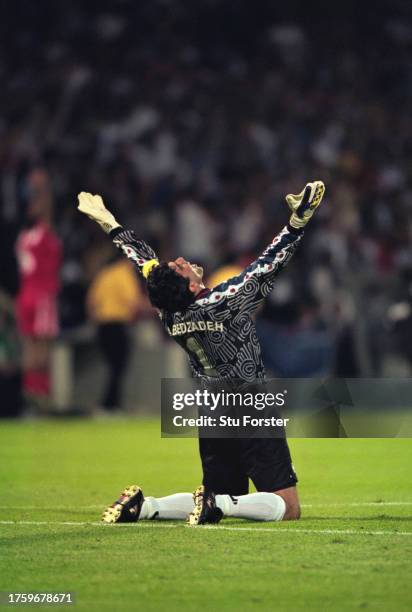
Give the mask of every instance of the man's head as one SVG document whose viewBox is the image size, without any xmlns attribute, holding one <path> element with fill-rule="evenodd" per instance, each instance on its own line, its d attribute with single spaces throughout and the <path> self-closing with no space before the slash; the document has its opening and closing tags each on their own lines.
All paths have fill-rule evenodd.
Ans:
<svg viewBox="0 0 412 612">
<path fill-rule="evenodd" d="M 45 169 L 39 167 L 32 170 L 27 177 L 26 182 L 28 200 L 26 214 L 28 226 L 40 221 L 51 222 L 52 209 L 52 187 L 49 175 Z"/>
<path fill-rule="evenodd" d="M 176 312 L 184 310 L 194 301 L 196 295 L 204 288 L 203 279 L 203 269 L 199 266 L 192 264 L 181 257 L 167 263 L 162 263 L 152 268 L 147 278 L 147 286 L 150 300 L 153 306 L 172 312 Z"/>
</svg>

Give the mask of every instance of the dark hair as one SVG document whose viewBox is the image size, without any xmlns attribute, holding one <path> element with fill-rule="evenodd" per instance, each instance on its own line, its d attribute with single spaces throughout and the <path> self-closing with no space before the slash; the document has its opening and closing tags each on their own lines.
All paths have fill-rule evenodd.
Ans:
<svg viewBox="0 0 412 612">
<path fill-rule="evenodd" d="M 194 301 L 194 295 L 189 288 L 189 279 L 181 276 L 167 265 L 167 263 L 163 263 L 153 268 L 147 279 L 147 285 L 149 298 L 153 306 L 173 313 L 184 310 Z"/>
</svg>

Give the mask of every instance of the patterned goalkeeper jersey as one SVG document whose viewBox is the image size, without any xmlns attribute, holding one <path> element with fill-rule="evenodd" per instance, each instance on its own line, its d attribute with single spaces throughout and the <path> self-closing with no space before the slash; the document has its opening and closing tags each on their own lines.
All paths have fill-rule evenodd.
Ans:
<svg viewBox="0 0 412 612">
<path fill-rule="evenodd" d="M 208 381 L 227 381 L 235 379 L 250 382 L 265 379 L 265 372 L 262 360 L 260 345 L 256 332 L 253 315 L 259 306 L 272 290 L 277 275 L 290 259 L 302 237 L 302 232 L 287 225 L 274 239 L 264 252 L 240 274 L 210 289 L 204 289 L 196 297 L 194 302 L 184 311 L 173 313 L 164 310 L 159 312 L 160 319 L 167 332 L 188 354 L 193 375 Z M 133 231 L 117 228 L 110 233 L 115 245 L 141 270 L 146 261 L 158 258 L 152 248 L 143 241 L 137 239 Z"/>
</svg>

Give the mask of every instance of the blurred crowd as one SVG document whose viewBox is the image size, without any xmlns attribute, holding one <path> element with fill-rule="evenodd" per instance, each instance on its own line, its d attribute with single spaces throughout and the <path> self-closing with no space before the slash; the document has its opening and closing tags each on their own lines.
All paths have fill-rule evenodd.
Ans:
<svg viewBox="0 0 412 612">
<path fill-rule="evenodd" d="M 65 250 L 61 269 L 60 322 L 64 334 L 86 322 L 86 294 L 92 279 L 113 255 L 111 244 L 98 234 L 99 230 L 76 212 L 77 191 L 99 192 L 124 226 L 132 228 L 155 248 L 162 259 L 181 255 L 206 267 L 210 274 L 223 266 L 236 267 L 252 260 L 288 220 L 284 194 L 300 191 L 309 179 L 322 179 L 328 188 L 325 204 L 307 231 L 304 242 L 258 318 L 268 369 L 279 375 L 306 376 L 333 373 L 344 376 L 407 374 L 410 358 L 404 330 L 409 329 L 412 270 L 412 113 L 412 26 L 396 1 L 385 11 L 368 12 L 350 2 L 346 13 L 313 17 L 303 3 L 293 1 L 283 11 L 267 0 L 259 2 L 160 0 L 138 3 L 126 0 L 96 4 L 74 2 L 16 3 L 1 20 L 0 204 L 3 231 L 9 241 L 23 226 L 28 205 L 28 178 L 35 167 L 43 167 L 53 186 L 54 226 Z M 1 242 L 8 264 L 2 263 L 1 285 L 6 293 L 15 294 L 9 243 Z M 397 356 L 388 365 L 384 358 L 388 353 Z"/>
</svg>

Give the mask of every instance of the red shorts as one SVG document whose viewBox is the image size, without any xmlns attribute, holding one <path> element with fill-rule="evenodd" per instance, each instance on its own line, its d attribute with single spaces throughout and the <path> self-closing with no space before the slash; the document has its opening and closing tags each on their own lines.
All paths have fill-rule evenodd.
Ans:
<svg viewBox="0 0 412 612">
<path fill-rule="evenodd" d="M 49 338 L 55 338 L 59 332 L 58 317 L 57 300 L 55 296 L 51 296 L 47 294 L 38 294 L 26 292 L 21 294 L 18 298 L 16 312 L 18 328 L 21 335 L 26 337 Z"/>
</svg>

